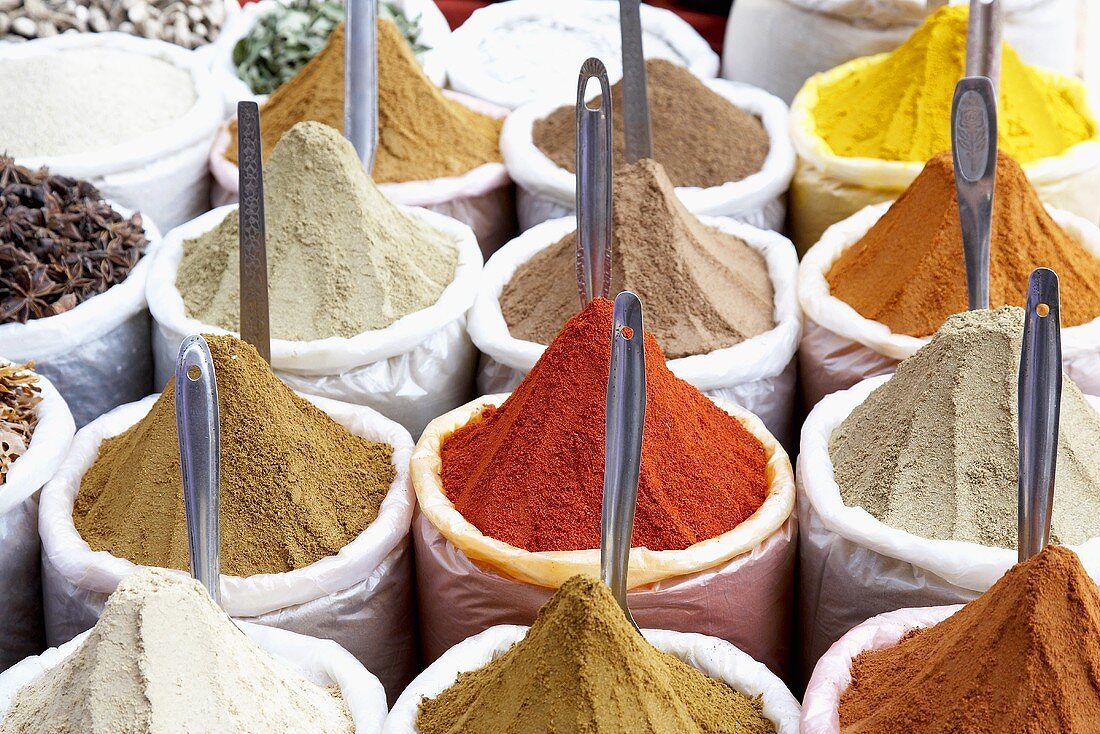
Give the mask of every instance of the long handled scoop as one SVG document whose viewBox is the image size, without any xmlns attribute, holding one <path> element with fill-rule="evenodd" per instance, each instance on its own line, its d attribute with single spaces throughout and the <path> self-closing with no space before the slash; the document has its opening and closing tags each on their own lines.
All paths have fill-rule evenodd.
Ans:
<svg viewBox="0 0 1100 734">
<path fill-rule="evenodd" d="M 1045 267 L 1032 271 L 1029 281 L 1019 376 L 1018 419 L 1019 445 L 1018 522 L 1019 539 L 1018 546 L 1019 560 L 1023 561 L 1040 552 L 1049 542 L 1056 470 L 1062 383 L 1059 280 L 1055 272 Z"/>
<path fill-rule="evenodd" d="M 582 310 L 593 298 L 609 296 L 611 282 L 612 183 L 611 124 L 611 95 L 605 66 L 599 59 L 589 58 L 582 65 L 578 81 L 576 111 L 576 206 L 577 210 L 576 263 L 578 286 Z M 585 92 L 591 79 L 597 79 L 601 93 L 599 108 L 589 108 L 585 99 Z"/>
<path fill-rule="evenodd" d="M 629 556 L 636 508 L 646 402 L 644 336 L 641 303 L 635 294 L 625 290 L 615 298 L 610 367 L 606 401 L 605 458 L 601 529 L 601 575 L 631 623 L 637 626 L 630 614 L 627 601 L 627 585 Z"/>
<path fill-rule="evenodd" d="M 627 163 L 633 163 L 644 158 L 652 158 L 651 129 L 647 88 L 647 75 L 643 50 L 643 40 L 640 13 L 640 0 L 620 0 L 619 7 L 623 76 L 622 80 L 625 156 Z"/>
<path fill-rule="evenodd" d="M 991 80 L 994 89 L 998 89 L 1001 60 L 1001 45 L 1003 25 L 1003 9 L 999 0 L 970 0 L 965 71 L 967 77 L 985 76 Z"/>
<path fill-rule="evenodd" d="M 259 111 L 256 102 L 238 102 L 239 218 L 240 330 L 241 338 L 254 346 L 265 361 L 270 363 L 270 337 L 263 177 Z"/>
<path fill-rule="evenodd" d="M 997 127 L 996 104 L 992 82 L 984 77 L 965 77 L 957 83 L 952 108 L 951 131 L 955 181 L 966 268 L 969 310 L 989 308 L 989 259 L 997 149 Z"/>
<path fill-rule="evenodd" d="M 346 24 L 347 41 L 345 49 L 345 136 L 353 145 L 367 172 L 371 174 L 378 143 L 378 89 L 377 28 L 378 6 L 377 0 L 348 0 Z"/>
<path fill-rule="evenodd" d="M 220 604 L 220 428 L 217 389 L 213 362 L 206 341 L 198 334 L 186 338 L 181 345 L 175 370 L 174 395 L 185 510 L 188 532 L 191 573 L 207 590 L 215 602 Z"/>
</svg>

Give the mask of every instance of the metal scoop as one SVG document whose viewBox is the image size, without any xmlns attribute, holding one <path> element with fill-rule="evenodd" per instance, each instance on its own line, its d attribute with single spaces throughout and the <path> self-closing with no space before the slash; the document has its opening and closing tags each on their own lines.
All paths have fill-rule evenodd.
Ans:
<svg viewBox="0 0 1100 734">
<path fill-rule="evenodd" d="M 582 65 L 578 81 L 576 111 L 576 207 L 577 211 L 576 262 L 578 286 L 582 309 L 596 297 L 608 297 L 611 285 L 612 177 L 611 130 L 611 95 L 605 66 L 599 59 L 589 58 Z M 594 109 L 587 107 L 585 95 L 589 80 L 594 78 L 598 80 L 601 89 L 600 106 Z"/>
<path fill-rule="evenodd" d="M 256 102 L 238 102 L 237 113 L 238 124 L 239 226 L 240 330 L 241 338 L 254 346 L 264 360 L 270 364 L 270 341 L 264 197 L 259 111 Z"/>
<path fill-rule="evenodd" d="M 995 90 L 999 87 L 999 78 L 1003 25 L 1003 9 L 999 0 L 970 0 L 965 71 L 967 77 L 983 76 L 990 79 Z"/>
<path fill-rule="evenodd" d="M 958 82 L 953 100 L 951 132 L 954 173 L 966 268 L 969 310 L 989 308 L 989 259 L 997 148 L 997 129 L 996 102 L 992 83 L 986 77 L 965 77 Z"/>
<path fill-rule="evenodd" d="M 347 0 L 345 63 L 345 118 L 344 122 L 345 136 L 353 145 L 367 172 L 372 174 L 375 155 L 378 144 L 377 32 L 378 0 Z"/>
<path fill-rule="evenodd" d="M 625 157 L 628 164 L 644 158 L 652 158 L 651 126 L 647 90 L 647 74 L 643 50 L 643 40 L 640 13 L 640 0 L 620 0 L 619 5 L 623 76 L 622 84 L 623 98 Z"/>
</svg>

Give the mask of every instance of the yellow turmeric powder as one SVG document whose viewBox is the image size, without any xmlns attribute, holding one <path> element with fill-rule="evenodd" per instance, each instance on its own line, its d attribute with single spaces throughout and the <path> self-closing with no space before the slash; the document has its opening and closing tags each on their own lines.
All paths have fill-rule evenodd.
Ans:
<svg viewBox="0 0 1100 734">
<path fill-rule="evenodd" d="M 854 64 L 850 73 L 820 87 L 820 100 L 813 111 L 817 132 L 837 155 L 895 161 L 927 161 L 938 152 L 950 148 L 950 113 L 956 81 L 964 75 L 968 10 L 965 5 L 947 6 L 930 15 L 904 44 L 891 53 Z M 998 111 L 999 148 L 1022 163 L 1062 154 L 1069 148 L 1096 135 L 1098 125 L 1088 109 L 1085 88 L 1078 80 L 1028 66 L 1007 43 L 1003 44 Z"/>
</svg>

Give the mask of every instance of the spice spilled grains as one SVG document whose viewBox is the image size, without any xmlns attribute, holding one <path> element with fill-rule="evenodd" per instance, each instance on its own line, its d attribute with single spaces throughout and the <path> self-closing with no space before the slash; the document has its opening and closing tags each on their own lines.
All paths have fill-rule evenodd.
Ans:
<svg viewBox="0 0 1100 734">
<path fill-rule="evenodd" d="M 142 256 L 147 245 L 140 213 L 126 218 L 110 207 L 95 188 L 88 182 L 50 174 L 45 168 L 34 171 L 16 165 L 11 158 L 0 156 L 0 323 L 25 322 L 62 313 L 122 282 Z"/>
<path fill-rule="evenodd" d="M 500 407 L 489 408 L 449 436 L 442 445 L 442 481 L 445 493 L 461 514 L 485 535 L 532 552 L 599 548 L 603 478 L 605 406 L 613 306 L 607 299 L 597 299 L 567 323 L 523 381 Z M 768 490 L 765 446 L 735 419 L 669 370 L 656 340 L 645 334 L 647 400 L 637 508 L 632 545 L 660 551 L 681 549 L 731 530 L 761 507 Z"/>
<path fill-rule="evenodd" d="M 0 0 L 0 39 L 15 41 L 53 36 L 65 32 L 98 32 L 115 31 L 174 43 L 190 50 L 215 40 L 226 18 L 226 6 L 224 0 L 108 0 Z"/>
<path fill-rule="evenodd" d="M 893 647 L 861 653 L 853 662 L 851 684 L 841 696 L 839 714 L 841 734 L 1032 734 L 1036 732 L 1087 734 L 1100 730 L 1100 594 L 1074 552 L 1050 545 L 1037 556 L 1012 568 L 984 594 L 944 621 L 930 628 L 912 631 Z"/>
<path fill-rule="evenodd" d="M 11 466 L 28 448 L 38 422 L 37 407 L 42 400 L 37 382 L 39 376 L 32 371 L 33 363 L 21 364 L 2 363 L 0 367 L 0 486 L 6 482 L 6 476 Z"/>
<path fill-rule="evenodd" d="M 419 734 L 581 734 L 585 732 L 672 734 L 773 734 L 776 727 L 764 716 L 760 698 L 750 698 L 651 645 L 630 625 L 606 585 L 593 579 L 577 576 L 567 580 L 541 610 L 526 636 L 503 655 L 477 671 L 461 674 L 453 685 L 434 698 L 422 700 L 416 724 Z"/>
<path fill-rule="evenodd" d="M 709 352 L 738 343 L 774 328 L 774 293 L 764 257 L 735 236 L 705 226 L 681 204 L 661 163 L 646 159 L 620 169 L 614 178 L 612 292 L 626 289 L 637 293 L 646 307 L 647 329 L 655 336 L 670 359 Z M 500 294 L 501 309 L 513 336 L 546 345 L 577 310 L 575 231 L 521 265 Z"/>
<path fill-rule="evenodd" d="M 244 577 L 264 573 L 283 573 L 335 554 L 373 522 L 395 476 L 391 446 L 357 437 L 278 380 L 251 346 L 232 337 L 207 335 L 217 380 L 222 446 L 221 508 L 223 573 Z M 172 382 L 143 419 L 122 434 L 103 440 L 96 460 L 83 477 L 72 515 L 77 529 L 93 550 L 109 552 L 138 564 L 187 570 L 189 562 Z"/>
<path fill-rule="evenodd" d="M 664 166 L 674 186 L 712 187 L 743 179 L 761 170 L 770 147 L 769 137 L 760 120 L 752 114 L 737 107 L 712 90 L 685 68 L 665 60 L 651 59 L 646 62 L 652 131 L 653 157 Z M 533 130 L 533 143 L 558 166 L 571 172 L 575 170 L 576 113 L 573 104 L 559 108 L 545 118 L 536 121 Z M 625 161 L 622 89 L 621 81 L 611 88 L 612 100 L 613 160 Z"/>
</svg>

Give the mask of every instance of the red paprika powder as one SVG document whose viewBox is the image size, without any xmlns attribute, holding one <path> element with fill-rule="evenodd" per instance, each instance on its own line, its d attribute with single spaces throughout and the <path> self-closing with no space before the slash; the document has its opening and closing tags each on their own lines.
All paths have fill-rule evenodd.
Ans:
<svg viewBox="0 0 1100 734">
<path fill-rule="evenodd" d="M 490 407 L 445 440 L 442 447 L 442 479 L 445 493 L 462 515 L 485 535 L 533 552 L 599 548 L 603 480 L 606 384 L 609 370 L 613 307 L 607 299 L 598 299 L 569 320 L 513 394 L 499 408 Z M 731 530 L 758 509 L 767 495 L 766 456 L 762 443 L 703 394 L 671 373 L 656 339 L 645 334 L 647 400 L 638 501 L 632 545 L 657 550 L 679 550 Z"/>
</svg>

